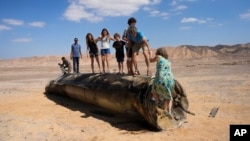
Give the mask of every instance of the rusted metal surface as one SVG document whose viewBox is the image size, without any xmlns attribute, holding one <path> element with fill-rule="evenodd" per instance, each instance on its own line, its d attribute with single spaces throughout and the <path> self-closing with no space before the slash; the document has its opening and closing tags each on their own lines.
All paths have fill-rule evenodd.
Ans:
<svg viewBox="0 0 250 141">
<path fill-rule="evenodd" d="M 188 101 L 187 96 L 184 90 L 178 81 L 176 79 L 176 84 L 175 89 L 173 95 L 174 99 L 173 112 L 173 117 L 172 119 L 167 116 L 161 107 L 161 105 L 156 105 L 150 101 L 151 97 L 151 86 L 153 79 L 152 77 L 144 76 L 139 76 L 133 77 L 128 75 L 110 74 L 67 74 L 49 82 L 45 88 L 46 94 L 55 94 L 66 95 L 74 99 L 80 100 L 80 101 L 98 106 L 110 111 L 120 113 L 129 114 L 133 116 L 141 116 L 151 125 L 157 129 L 162 129 L 173 128 L 181 125 L 186 119 L 186 113 L 192 113 L 188 111 Z"/>
</svg>

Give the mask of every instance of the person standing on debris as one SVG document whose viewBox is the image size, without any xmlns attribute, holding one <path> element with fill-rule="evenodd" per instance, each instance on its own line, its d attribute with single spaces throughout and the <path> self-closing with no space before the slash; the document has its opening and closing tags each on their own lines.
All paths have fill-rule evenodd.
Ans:
<svg viewBox="0 0 250 141">
<path fill-rule="evenodd" d="M 103 73 L 108 72 L 109 74 L 110 70 L 109 57 L 111 52 L 110 51 L 110 40 L 115 41 L 110 35 L 107 29 L 105 28 L 103 28 L 101 32 L 101 36 L 96 39 L 97 43 L 99 41 L 101 41 L 101 57 L 102 63 Z M 107 65 L 107 72 L 105 69 L 105 61 Z"/>
<path fill-rule="evenodd" d="M 149 56 L 151 52 L 150 53 L 150 48 L 146 38 L 142 32 L 138 31 L 136 27 L 134 25 L 130 25 L 128 29 L 128 47 L 131 48 L 132 48 L 132 61 L 135 68 L 135 72 L 133 73 L 134 77 L 135 75 L 139 75 L 140 73 L 138 69 L 137 62 L 137 54 L 138 54 L 140 49 L 142 48 L 147 68 L 147 74 L 148 76 L 151 75 L 150 64 L 149 60 Z"/>
<path fill-rule="evenodd" d="M 123 64 L 125 55 L 124 52 L 124 46 L 126 43 L 124 41 L 120 40 L 120 35 L 117 33 L 114 34 L 114 39 L 116 40 L 113 44 L 114 49 L 115 47 L 116 53 L 116 57 L 118 65 L 120 75 L 121 74 L 125 73 L 123 71 Z"/>
<path fill-rule="evenodd" d="M 69 61 L 64 57 L 62 57 L 61 60 L 62 60 L 62 64 L 60 63 L 57 64 L 59 65 L 61 70 L 63 74 L 70 73 L 71 71 L 71 65 Z"/>
<path fill-rule="evenodd" d="M 156 57 L 152 58 L 150 53 L 150 62 L 157 62 L 156 65 L 156 69 L 155 78 L 152 85 L 152 89 L 151 92 L 153 96 L 152 101 L 157 103 L 159 101 L 157 100 L 165 101 L 164 106 L 164 110 L 166 110 L 166 114 L 172 117 L 172 109 L 173 99 L 172 94 L 175 84 L 174 77 L 171 70 L 171 63 L 168 59 L 168 54 L 166 48 L 159 48 L 156 51 L 155 56 Z"/>
<path fill-rule="evenodd" d="M 87 51 L 88 49 L 89 53 L 87 53 L 87 58 L 89 54 L 90 58 L 91 58 L 91 65 L 92 73 L 95 73 L 94 68 L 94 58 L 95 58 L 98 65 L 99 71 L 100 72 L 101 72 L 99 58 L 99 49 L 95 40 L 92 34 L 91 33 L 87 33 L 86 37 L 86 41 Z"/>
<path fill-rule="evenodd" d="M 74 73 L 79 73 L 79 60 L 80 56 L 82 59 L 81 47 L 79 43 L 78 45 L 78 38 L 74 38 L 74 44 L 71 45 L 71 50 L 70 57 L 72 61 L 73 59 L 73 69 Z"/>
<path fill-rule="evenodd" d="M 132 58 L 132 50 L 131 46 L 129 49 L 128 46 L 127 42 L 128 43 L 127 41 L 129 40 L 127 38 L 128 34 L 127 32 L 128 28 L 126 28 L 123 33 L 122 39 L 125 41 L 126 41 L 126 50 L 127 62 L 126 60 L 128 74 L 132 75 L 133 73 Z M 129 18 L 127 23 L 129 26 L 133 25 L 134 27 L 136 24 L 136 19 L 134 17 L 130 17 L 132 18 Z"/>
</svg>

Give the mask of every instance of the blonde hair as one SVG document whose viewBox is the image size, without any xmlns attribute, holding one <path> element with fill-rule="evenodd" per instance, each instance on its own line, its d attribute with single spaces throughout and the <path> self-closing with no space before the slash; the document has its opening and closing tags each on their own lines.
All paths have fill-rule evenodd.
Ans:
<svg viewBox="0 0 250 141">
<path fill-rule="evenodd" d="M 158 48 L 155 53 L 155 55 L 159 55 L 165 58 L 166 59 L 168 59 L 168 55 L 166 47 L 160 47 L 162 48 Z"/>
</svg>

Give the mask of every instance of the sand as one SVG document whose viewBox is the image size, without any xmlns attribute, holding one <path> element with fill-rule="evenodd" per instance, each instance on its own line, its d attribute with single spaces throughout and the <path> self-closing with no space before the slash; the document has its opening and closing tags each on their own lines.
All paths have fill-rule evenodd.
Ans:
<svg viewBox="0 0 250 141">
<path fill-rule="evenodd" d="M 32 141 L 36 140 L 59 141 L 67 141 L 71 140 L 78 141 L 110 141 L 114 140 L 119 141 L 164 141 L 168 140 L 173 141 L 229 141 L 229 126 L 232 124 L 250 124 L 250 70 L 250 58 L 245 57 L 237 59 L 199 59 L 176 61 L 172 60 L 172 69 L 176 79 L 182 84 L 187 93 L 190 105 L 189 110 L 195 113 L 195 116 L 188 115 L 186 123 L 180 128 L 158 132 L 153 131 L 142 122 L 116 115 L 103 114 L 104 109 L 90 105 L 65 97 L 53 95 L 48 96 L 44 94 L 44 88 L 49 81 L 58 77 L 61 73 L 57 65 L 60 60 L 60 56 L 46 56 L 42 57 L 23 58 L 0 61 L 0 141 Z M 81 60 L 80 71 L 83 73 L 90 72 L 90 59 L 85 58 Z M 142 59 L 138 61 L 143 76 L 146 73 L 144 60 Z M 219 108 L 215 117 L 209 117 L 210 110 L 215 107 Z M 111 58 L 111 68 L 115 71 L 118 69 L 114 58 Z M 154 72 L 155 64 L 151 64 L 152 71 Z"/>
</svg>

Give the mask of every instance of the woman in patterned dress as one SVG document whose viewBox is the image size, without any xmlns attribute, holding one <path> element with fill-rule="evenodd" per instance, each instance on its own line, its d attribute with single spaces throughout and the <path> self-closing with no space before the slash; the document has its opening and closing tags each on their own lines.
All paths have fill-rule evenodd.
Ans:
<svg viewBox="0 0 250 141">
<path fill-rule="evenodd" d="M 157 62 L 156 67 L 156 72 L 154 80 L 152 85 L 152 89 L 151 92 L 153 96 L 153 100 L 156 100 L 157 103 L 159 101 L 157 100 L 164 101 L 164 109 L 168 115 L 172 115 L 171 111 L 172 107 L 172 103 L 173 99 L 172 95 L 172 91 L 174 88 L 175 83 L 173 73 L 172 75 L 171 67 L 171 63 L 168 59 L 168 54 L 166 48 L 158 48 L 156 51 L 155 56 L 153 59 L 150 54 L 150 62 Z"/>
</svg>

